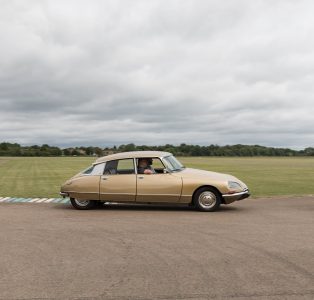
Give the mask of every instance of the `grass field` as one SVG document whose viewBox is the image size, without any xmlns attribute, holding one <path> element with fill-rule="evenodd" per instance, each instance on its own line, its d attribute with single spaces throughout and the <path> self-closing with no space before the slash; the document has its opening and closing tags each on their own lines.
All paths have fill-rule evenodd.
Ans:
<svg viewBox="0 0 314 300">
<path fill-rule="evenodd" d="M 248 185 L 252 193 L 252 197 L 283 195 L 303 195 L 314 194 L 314 158 L 301 158 L 289 157 L 249 158 L 229 157 L 225 158 L 217 157 L 180 157 L 179 159 L 185 166 L 231 174 L 236 176 Z M 60 186 L 64 181 L 86 167 L 94 161 L 94 158 L 84 157 L 32 157 L 28 158 L 12 157 L 0 157 L 0 196 L 25 197 L 58 197 Z"/>
</svg>

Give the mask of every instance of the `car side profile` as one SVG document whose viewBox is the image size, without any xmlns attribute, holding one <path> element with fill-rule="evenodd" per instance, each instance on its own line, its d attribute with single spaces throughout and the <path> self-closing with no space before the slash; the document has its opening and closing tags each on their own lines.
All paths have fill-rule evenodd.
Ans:
<svg viewBox="0 0 314 300">
<path fill-rule="evenodd" d="M 74 208 L 79 209 L 90 209 L 105 202 L 162 203 L 170 203 L 187 204 L 192 205 L 200 211 L 214 211 L 218 209 L 221 204 L 227 204 L 250 197 L 249 191 L 246 185 L 241 181 L 235 177 L 230 175 L 184 167 L 171 153 L 158 151 L 136 151 L 130 152 L 119 153 L 98 158 L 93 165 L 84 170 L 65 182 L 61 187 L 60 194 L 64 197 L 69 197 Z"/>
</svg>

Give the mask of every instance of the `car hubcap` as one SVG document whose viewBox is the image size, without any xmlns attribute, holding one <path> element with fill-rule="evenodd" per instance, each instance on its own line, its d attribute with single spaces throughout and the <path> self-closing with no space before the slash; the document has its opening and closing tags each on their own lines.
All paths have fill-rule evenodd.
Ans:
<svg viewBox="0 0 314 300">
<path fill-rule="evenodd" d="M 201 193 L 199 197 L 199 202 L 200 206 L 206 209 L 208 209 L 214 207 L 216 203 L 216 195 L 213 193 L 209 191 L 204 191 L 206 192 Z"/>
<path fill-rule="evenodd" d="M 85 207 L 86 206 L 90 203 L 89 202 L 88 200 L 79 200 L 75 199 L 75 203 L 79 206 Z"/>
</svg>

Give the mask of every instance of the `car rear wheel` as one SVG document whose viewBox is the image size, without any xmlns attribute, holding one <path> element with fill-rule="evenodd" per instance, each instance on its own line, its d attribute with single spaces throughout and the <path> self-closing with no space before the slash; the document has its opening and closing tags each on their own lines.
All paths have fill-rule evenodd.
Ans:
<svg viewBox="0 0 314 300">
<path fill-rule="evenodd" d="M 215 211 L 220 207 L 221 201 L 221 196 L 219 192 L 213 188 L 207 187 L 206 187 L 199 189 L 195 194 L 193 200 L 193 202 L 196 208 L 201 211 L 205 211 L 210 212 Z"/>
<path fill-rule="evenodd" d="M 73 198 L 70 199 L 70 200 L 73 207 L 80 210 L 86 210 L 94 208 L 97 204 L 95 203 L 98 201 L 92 200 L 80 200 Z"/>
</svg>

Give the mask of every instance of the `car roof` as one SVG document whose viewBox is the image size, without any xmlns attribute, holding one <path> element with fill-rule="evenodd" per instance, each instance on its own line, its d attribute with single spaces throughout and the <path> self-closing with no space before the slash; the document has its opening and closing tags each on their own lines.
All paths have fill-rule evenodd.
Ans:
<svg viewBox="0 0 314 300">
<path fill-rule="evenodd" d="M 96 160 L 94 164 L 97 164 L 103 162 L 120 159 L 133 158 L 155 157 L 163 157 L 167 156 L 172 155 L 171 153 L 162 151 L 132 151 L 128 152 L 123 152 L 109 155 L 101 157 Z"/>
</svg>

